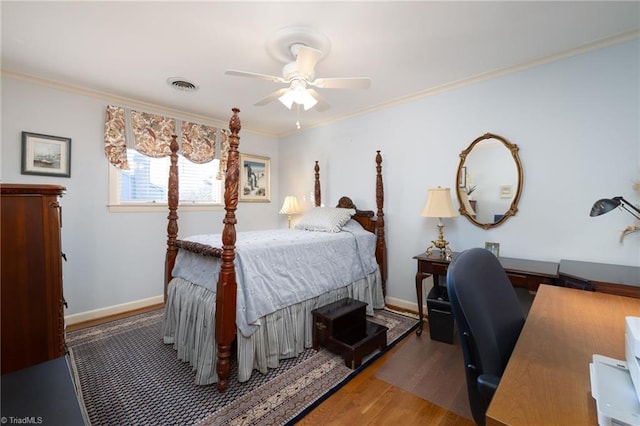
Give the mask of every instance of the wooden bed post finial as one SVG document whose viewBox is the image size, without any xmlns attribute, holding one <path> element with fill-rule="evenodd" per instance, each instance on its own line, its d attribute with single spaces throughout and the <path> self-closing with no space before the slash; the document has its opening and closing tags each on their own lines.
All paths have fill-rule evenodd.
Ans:
<svg viewBox="0 0 640 426">
<path fill-rule="evenodd" d="M 217 357 L 216 370 L 218 375 L 217 390 L 223 393 L 228 386 L 230 368 L 231 346 L 236 334 L 236 293 L 237 287 L 234 263 L 235 255 L 236 231 L 235 226 L 237 222 L 235 214 L 238 202 L 239 172 L 239 132 L 241 128 L 241 123 L 237 113 L 241 111 L 237 108 L 232 108 L 233 114 L 228 125 L 230 130 L 227 169 L 225 179 L 225 192 L 224 196 L 226 213 L 223 221 L 221 265 L 217 286 L 215 321 L 215 340 L 217 344 Z"/>
<path fill-rule="evenodd" d="M 241 122 L 239 118 L 238 113 L 240 112 L 239 108 L 235 107 L 232 110 L 233 114 L 230 120 L 229 124 L 229 128 L 232 134 L 238 135 L 241 129 Z"/>
</svg>

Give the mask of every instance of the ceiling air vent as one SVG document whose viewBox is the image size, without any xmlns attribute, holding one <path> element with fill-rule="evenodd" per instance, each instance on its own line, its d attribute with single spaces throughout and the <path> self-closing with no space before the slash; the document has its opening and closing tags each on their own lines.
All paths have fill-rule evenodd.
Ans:
<svg viewBox="0 0 640 426">
<path fill-rule="evenodd" d="M 185 79 L 181 78 L 169 78 L 167 81 L 168 84 L 174 88 L 181 91 L 190 92 L 198 90 L 198 86 L 195 84 Z"/>
</svg>

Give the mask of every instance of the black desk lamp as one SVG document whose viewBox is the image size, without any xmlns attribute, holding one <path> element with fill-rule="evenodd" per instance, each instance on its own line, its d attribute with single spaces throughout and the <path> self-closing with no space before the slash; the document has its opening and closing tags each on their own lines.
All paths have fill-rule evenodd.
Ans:
<svg viewBox="0 0 640 426">
<path fill-rule="evenodd" d="M 622 197 L 618 196 L 611 199 L 601 199 L 595 202 L 591 210 L 590 215 L 592 217 L 601 215 L 606 213 L 616 208 L 617 207 L 621 207 L 633 215 L 636 219 L 640 220 L 640 209 L 637 208 Z M 629 206 L 633 211 L 628 208 Z"/>
</svg>

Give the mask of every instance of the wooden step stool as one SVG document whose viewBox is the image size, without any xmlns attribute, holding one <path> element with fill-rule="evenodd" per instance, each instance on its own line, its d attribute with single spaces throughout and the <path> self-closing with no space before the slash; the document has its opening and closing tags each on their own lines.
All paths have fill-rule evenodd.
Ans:
<svg viewBox="0 0 640 426">
<path fill-rule="evenodd" d="M 353 369 L 360 366 L 364 356 L 377 349 L 383 350 L 386 346 L 386 337 L 387 327 L 366 320 L 366 303 L 350 298 L 345 298 L 311 311 L 313 318 L 313 348 L 317 350 L 322 346 L 335 353 L 339 354 L 344 357 L 346 366 Z"/>
</svg>

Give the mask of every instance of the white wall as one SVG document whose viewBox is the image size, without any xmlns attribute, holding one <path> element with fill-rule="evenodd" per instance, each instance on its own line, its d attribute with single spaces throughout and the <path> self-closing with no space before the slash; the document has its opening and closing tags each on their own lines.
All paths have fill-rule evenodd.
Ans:
<svg viewBox="0 0 640 426">
<path fill-rule="evenodd" d="M 634 221 L 625 211 L 615 211 L 596 219 L 588 216 L 592 203 L 599 198 L 621 195 L 637 204 L 640 197 L 630 186 L 640 178 L 640 41 L 633 41 L 497 78 L 286 137 L 280 140 L 241 131 L 241 152 L 271 157 L 271 203 L 241 203 L 237 213 L 240 230 L 286 227 L 286 217 L 277 214 L 285 194 L 297 194 L 304 210 L 312 206 L 314 160 L 320 161 L 323 202 L 332 206 L 341 195 L 349 195 L 360 208 L 375 209 L 375 150 L 382 150 L 389 268 L 388 293 L 392 300 L 415 304 L 414 278 L 416 268 L 413 256 L 423 251 L 436 236 L 435 220 L 420 217 L 429 186 L 454 186 L 459 153 L 480 135 L 491 131 L 519 145 L 524 169 L 524 189 L 518 214 L 496 229 L 485 231 L 470 224 L 464 217 L 446 221 L 445 236 L 457 251 L 494 241 L 501 243 L 501 255 L 558 262 L 561 258 L 640 266 L 640 233 L 629 235 L 621 245 L 618 241 L 621 230 Z M 1 180 L 6 182 L 62 184 L 69 189 L 63 199 L 63 246 L 69 260 L 64 266 L 64 292 L 69 305 L 68 314 L 77 314 L 162 295 L 163 267 L 166 239 L 166 213 L 109 213 L 107 206 L 107 163 L 102 150 L 105 99 L 2 76 Z M 71 179 L 20 175 L 20 131 L 28 131 L 72 138 Z M 223 212 L 180 212 L 180 235 L 220 231 Z M 229 117 L 214 117 L 225 123 Z"/>
<path fill-rule="evenodd" d="M 622 230 L 634 220 L 625 211 L 615 211 L 595 219 L 588 215 L 594 200 L 622 195 L 634 204 L 639 202 L 639 194 L 632 189 L 632 184 L 640 179 L 640 40 L 632 41 L 474 84 L 405 104 L 289 136 L 280 141 L 280 190 L 300 196 L 308 192 L 313 178 L 306 166 L 319 159 L 324 203 L 332 206 L 341 195 L 349 195 L 360 208 L 375 209 L 375 150 L 382 150 L 385 185 L 385 212 L 389 267 L 388 294 L 392 299 L 416 303 L 414 281 L 416 266 L 413 256 L 424 251 L 436 234 L 436 220 L 419 217 L 430 186 L 454 187 L 459 155 L 475 138 L 487 132 L 495 133 L 518 145 L 524 171 L 524 188 L 517 215 L 495 229 L 485 230 L 474 226 L 463 217 L 445 221 L 445 236 L 455 251 L 483 245 L 485 241 L 500 242 L 502 256 L 559 262 L 560 258 L 618 264 L 640 265 L 640 233 L 629 235 L 621 245 L 618 239 Z"/>
<path fill-rule="evenodd" d="M 105 115 L 105 106 L 112 101 L 2 76 L 2 105 L 1 178 L 3 182 L 58 184 L 67 187 L 67 192 L 62 199 L 62 245 L 69 261 L 64 264 L 64 295 L 69 305 L 66 315 L 71 315 L 163 295 L 164 260 L 166 245 L 167 212 L 143 213 L 110 213 L 107 208 L 108 194 L 108 164 L 103 151 L 103 126 Z M 20 175 L 21 131 L 68 137 L 72 139 L 71 178 Z M 279 195 L 278 186 L 278 145 L 276 139 L 241 131 L 240 151 L 271 158 L 272 191 L 273 203 L 241 203 L 237 213 L 239 230 L 270 228 L 278 226 Z M 193 234 L 221 232 L 224 212 L 179 212 L 179 235 L 184 236 Z M 229 110 L 229 117 L 214 117 L 225 124 L 231 115 Z"/>
</svg>

